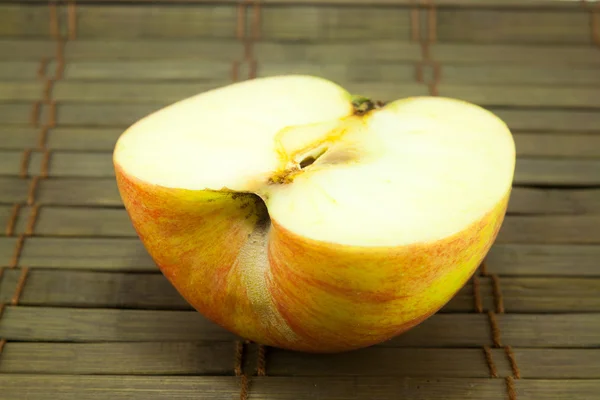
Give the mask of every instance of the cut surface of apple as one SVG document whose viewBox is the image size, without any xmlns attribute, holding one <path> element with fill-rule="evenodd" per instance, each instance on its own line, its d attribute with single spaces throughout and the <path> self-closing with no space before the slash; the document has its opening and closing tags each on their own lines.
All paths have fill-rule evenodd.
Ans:
<svg viewBox="0 0 600 400">
<path fill-rule="evenodd" d="M 510 131 L 500 119 L 480 107 L 454 99 L 430 97 L 404 98 L 381 105 L 353 95 L 334 83 L 318 77 L 291 75 L 256 79 L 230 85 L 180 101 L 143 118 L 124 132 L 113 151 L 119 190 L 137 233 L 164 274 L 190 303 L 210 319 L 244 338 L 275 346 L 299 350 L 324 352 L 354 349 L 385 341 L 419 323 L 442 307 L 467 280 L 488 251 L 502 223 L 510 193 L 515 165 L 514 143 Z"/>
</svg>

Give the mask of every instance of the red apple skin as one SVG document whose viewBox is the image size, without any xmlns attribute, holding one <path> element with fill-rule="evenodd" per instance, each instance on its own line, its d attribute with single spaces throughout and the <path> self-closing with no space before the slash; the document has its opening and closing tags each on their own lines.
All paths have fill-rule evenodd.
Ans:
<svg viewBox="0 0 600 400">
<path fill-rule="evenodd" d="M 120 193 L 133 225 L 147 250 L 165 276 L 185 299 L 208 319 L 243 338 L 263 344 L 287 349 L 320 353 L 342 352 L 381 343 L 419 324 L 444 306 L 472 275 L 492 245 L 502 224 L 510 194 L 510 187 L 502 199 L 481 219 L 457 234 L 439 241 L 395 247 L 355 247 L 315 241 L 297 235 L 273 221 L 267 235 L 257 235 L 259 222 L 265 215 L 264 203 L 252 195 L 164 188 L 143 182 L 127 174 L 115 161 L 116 177 Z"/>
</svg>

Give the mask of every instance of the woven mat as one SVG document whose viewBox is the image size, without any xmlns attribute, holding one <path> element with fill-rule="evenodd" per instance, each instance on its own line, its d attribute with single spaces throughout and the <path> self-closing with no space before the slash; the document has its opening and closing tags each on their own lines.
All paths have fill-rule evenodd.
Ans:
<svg viewBox="0 0 600 400">
<path fill-rule="evenodd" d="M 413 399 L 476 400 L 600 399 L 600 50 L 600 6 L 590 1 L 528 0 L 442 0 L 436 1 L 378 0 L 377 4 L 355 0 L 276 0 L 236 2 L 187 1 L 151 4 L 142 0 L 126 2 L 88 1 L 0 3 L 0 226 L 6 227 L 0 239 L 0 341 L 0 400 L 173 399 Z M 384 100 L 423 94 L 457 97 L 485 106 L 505 120 L 514 133 L 518 154 L 515 186 L 504 227 L 481 269 L 445 308 L 418 327 L 387 343 L 351 353 L 321 356 L 293 353 L 244 342 L 207 321 L 185 302 L 158 271 L 134 233 L 117 193 L 110 153 L 118 136 L 130 123 L 170 102 L 232 81 L 290 72 L 317 74 L 334 80 L 352 91 Z"/>
</svg>

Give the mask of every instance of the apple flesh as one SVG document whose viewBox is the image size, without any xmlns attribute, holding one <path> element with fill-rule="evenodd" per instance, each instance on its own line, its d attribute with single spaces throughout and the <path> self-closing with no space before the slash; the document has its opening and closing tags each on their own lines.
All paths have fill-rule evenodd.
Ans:
<svg viewBox="0 0 600 400">
<path fill-rule="evenodd" d="M 470 278 L 491 246 L 504 219 L 515 167 L 515 150 L 511 132 L 500 119 L 480 107 L 454 99 L 430 97 L 404 98 L 381 106 L 352 96 L 338 85 L 317 77 L 290 75 L 251 80 L 212 90 L 170 105 L 136 122 L 119 138 L 113 157 L 119 191 L 138 236 L 165 276 L 194 308 L 211 320 L 245 339 L 282 348 L 311 352 L 340 352 L 377 344 L 412 328 L 439 310 Z"/>
</svg>

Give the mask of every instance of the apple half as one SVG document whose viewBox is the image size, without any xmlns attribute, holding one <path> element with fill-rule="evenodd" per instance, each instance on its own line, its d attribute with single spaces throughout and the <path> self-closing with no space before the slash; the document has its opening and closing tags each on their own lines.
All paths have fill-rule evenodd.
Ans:
<svg viewBox="0 0 600 400">
<path fill-rule="evenodd" d="M 454 99 L 435 97 L 415 97 L 379 104 L 352 95 L 333 82 L 312 76 L 288 75 L 250 80 L 215 89 L 172 104 L 136 122 L 119 137 L 113 157 L 119 191 L 136 232 L 164 275 L 193 307 L 209 319 L 245 339 L 281 348 L 311 352 L 342 352 L 383 342 L 417 325 L 440 309 L 470 278 L 490 248 L 504 219 L 515 167 L 515 145 L 508 127 L 495 115 L 475 105 Z"/>
</svg>

